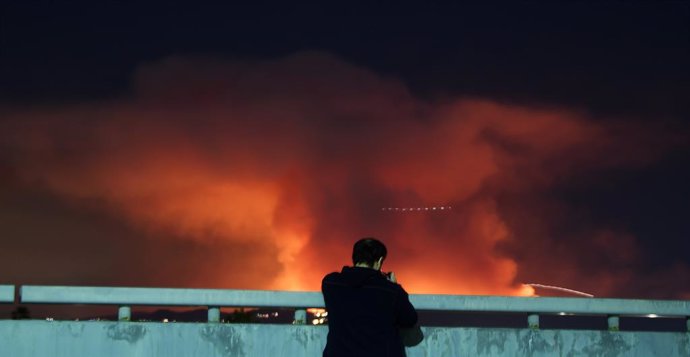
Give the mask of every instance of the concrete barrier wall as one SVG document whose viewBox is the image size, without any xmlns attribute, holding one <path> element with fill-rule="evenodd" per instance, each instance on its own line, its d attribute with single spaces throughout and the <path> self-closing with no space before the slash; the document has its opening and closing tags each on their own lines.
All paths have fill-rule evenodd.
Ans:
<svg viewBox="0 0 690 357">
<path fill-rule="evenodd" d="M 0 322 L 0 357 L 64 357 L 155 356 L 254 357 L 320 357 L 327 332 L 327 326 L 248 324 L 186 323 L 76 321 L 4 320 Z M 407 349 L 408 357 L 515 356 L 545 357 L 564 356 L 572 357 L 583 356 L 690 357 L 690 333 L 585 331 L 484 328 L 423 328 L 426 338 L 419 346 Z"/>
</svg>

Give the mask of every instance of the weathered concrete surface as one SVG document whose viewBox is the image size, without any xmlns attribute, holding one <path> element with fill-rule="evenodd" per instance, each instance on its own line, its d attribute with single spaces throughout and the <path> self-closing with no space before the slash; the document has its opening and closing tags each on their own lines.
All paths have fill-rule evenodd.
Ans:
<svg viewBox="0 0 690 357">
<path fill-rule="evenodd" d="M 158 356 L 281 357 L 321 356 L 327 331 L 326 326 L 311 326 L 246 324 L 98 322 L 20 320 L 22 321 L 1 320 L 0 325 L 0 356 L 25 357 L 45 356 L 58 357 Z M 624 332 L 479 328 L 424 328 L 426 338 L 419 346 L 408 349 L 408 357 L 503 356 L 562 357 L 593 356 L 617 357 L 621 356 L 660 357 L 690 356 L 690 333 L 646 332 Z"/>
</svg>

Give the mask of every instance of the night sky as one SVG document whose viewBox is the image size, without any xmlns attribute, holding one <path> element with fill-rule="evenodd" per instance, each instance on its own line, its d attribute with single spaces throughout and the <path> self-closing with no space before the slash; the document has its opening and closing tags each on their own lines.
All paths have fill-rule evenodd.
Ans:
<svg viewBox="0 0 690 357">
<path fill-rule="evenodd" d="M 322 275 L 348 264 L 352 245 L 360 236 L 378 236 L 390 249 L 384 269 L 394 270 L 403 286 L 412 293 L 529 295 L 535 292 L 522 283 L 554 284 L 603 297 L 690 298 L 690 2 L 681 1 L 486 1 L 461 5 L 430 1 L 420 4 L 393 2 L 346 2 L 328 5 L 257 2 L 215 5 L 111 1 L 3 1 L 0 12 L 0 284 L 140 286 L 318 290 Z"/>
</svg>

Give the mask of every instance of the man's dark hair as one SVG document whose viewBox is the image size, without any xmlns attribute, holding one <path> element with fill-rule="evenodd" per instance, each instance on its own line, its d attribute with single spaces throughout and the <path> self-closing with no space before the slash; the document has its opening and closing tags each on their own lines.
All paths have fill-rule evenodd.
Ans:
<svg viewBox="0 0 690 357">
<path fill-rule="evenodd" d="M 385 259 L 387 254 L 387 250 L 384 244 L 378 240 L 372 237 L 365 237 L 356 242 L 353 248 L 352 259 L 354 264 L 363 263 L 371 266 L 381 258 Z"/>
</svg>

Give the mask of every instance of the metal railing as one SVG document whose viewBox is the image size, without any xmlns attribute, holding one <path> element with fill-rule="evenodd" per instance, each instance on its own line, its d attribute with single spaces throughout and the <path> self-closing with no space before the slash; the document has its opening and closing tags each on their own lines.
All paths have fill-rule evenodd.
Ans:
<svg viewBox="0 0 690 357">
<path fill-rule="evenodd" d="M 105 287 L 33 286 L 35 285 L 20 286 L 20 302 L 34 304 L 86 304 L 119 305 L 118 318 L 124 321 L 131 319 L 131 306 L 139 305 L 160 306 L 204 306 L 208 308 L 208 322 L 220 322 L 220 307 L 277 307 L 302 309 L 325 307 L 321 292 L 305 292 L 246 290 Z M 688 331 L 690 331 L 690 301 L 682 300 L 650 300 L 583 298 L 533 297 L 477 296 L 453 295 L 410 295 L 411 302 L 419 310 L 429 310 L 483 312 L 529 313 L 527 324 L 531 328 L 539 328 L 539 314 L 576 315 L 600 315 L 607 316 L 609 330 L 619 330 L 619 316 L 673 317 L 686 319 Z M 10 295 L 0 285 L 0 300 Z M 10 285 L 12 300 L 14 290 Z"/>
</svg>

